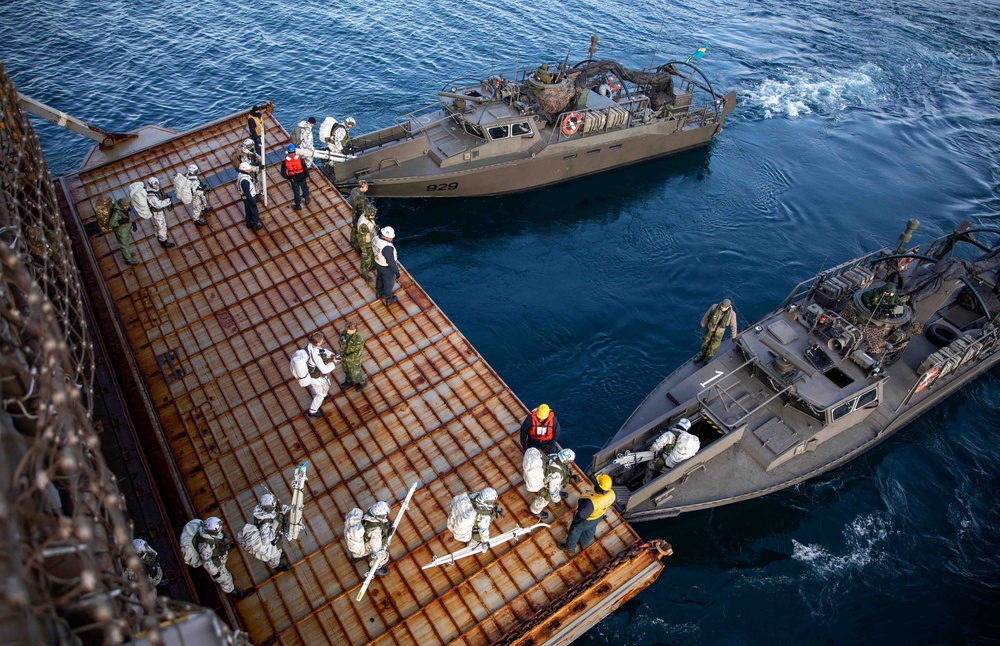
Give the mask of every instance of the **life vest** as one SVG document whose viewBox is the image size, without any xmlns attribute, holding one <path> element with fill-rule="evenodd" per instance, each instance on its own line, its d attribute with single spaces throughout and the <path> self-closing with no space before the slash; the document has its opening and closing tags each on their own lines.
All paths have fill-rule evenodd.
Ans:
<svg viewBox="0 0 1000 646">
<path fill-rule="evenodd" d="M 248 115 L 248 124 L 252 122 L 252 133 L 260 136 L 263 132 L 263 122 L 262 117 L 258 117 L 251 114 L 252 115 Z"/>
<path fill-rule="evenodd" d="M 291 156 L 286 156 L 285 161 L 286 171 L 289 176 L 297 175 L 304 172 L 303 164 L 299 153 Z"/>
<path fill-rule="evenodd" d="M 537 416 L 537 409 L 532 411 L 531 416 L 531 427 L 529 430 L 529 438 L 541 441 L 551 441 L 553 438 L 553 433 L 555 418 L 554 413 L 550 411 L 550 413 L 545 420 L 539 420 Z"/>
<path fill-rule="evenodd" d="M 237 178 L 237 184 L 238 190 L 242 198 L 243 194 L 241 185 L 244 180 L 249 182 L 250 189 L 249 193 L 251 198 L 256 198 L 257 192 L 254 179 L 251 175 L 241 172 Z"/>
<path fill-rule="evenodd" d="M 393 248 L 395 255 L 395 248 L 393 243 L 384 239 L 380 236 L 379 236 L 372 239 L 372 246 L 375 263 L 383 267 L 388 267 L 388 262 L 383 254 L 383 250 L 388 247 Z M 395 259 L 398 260 L 398 255 Z"/>
<path fill-rule="evenodd" d="M 596 520 L 600 518 L 605 514 L 606 510 L 614 504 L 616 496 L 613 490 L 606 492 L 599 492 L 595 490 L 591 490 L 581 495 L 581 499 L 585 498 L 590 500 L 594 507 L 594 510 L 586 520 Z"/>
<path fill-rule="evenodd" d="M 374 222 L 368 218 L 366 214 L 362 213 L 358 220 L 358 233 L 360 240 L 363 240 L 367 244 L 371 244 L 373 240 L 374 228 Z M 365 230 L 361 230 L 363 226 Z"/>
<path fill-rule="evenodd" d="M 713 335 L 719 333 L 721 329 L 722 334 L 725 334 L 725 329 L 729 323 L 729 317 L 732 310 L 724 311 L 722 309 L 719 305 L 713 305 L 714 310 L 709 318 L 708 324 L 706 329 L 712 333 Z"/>
</svg>

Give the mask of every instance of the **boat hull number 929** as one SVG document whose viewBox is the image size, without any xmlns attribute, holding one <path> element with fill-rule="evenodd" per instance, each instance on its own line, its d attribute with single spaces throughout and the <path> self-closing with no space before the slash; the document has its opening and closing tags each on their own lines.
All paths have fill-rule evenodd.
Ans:
<svg viewBox="0 0 1000 646">
<path fill-rule="evenodd" d="M 453 182 L 449 183 L 444 183 L 427 185 L 426 191 L 447 191 L 454 190 L 458 188 L 458 182 Z"/>
</svg>

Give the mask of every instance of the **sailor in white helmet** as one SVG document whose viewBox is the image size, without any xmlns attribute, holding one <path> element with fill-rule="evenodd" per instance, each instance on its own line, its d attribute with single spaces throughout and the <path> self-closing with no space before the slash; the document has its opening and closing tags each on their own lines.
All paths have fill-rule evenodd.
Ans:
<svg viewBox="0 0 1000 646">
<path fill-rule="evenodd" d="M 172 210 L 173 206 L 171 200 L 161 188 L 159 181 L 156 177 L 149 177 L 146 183 L 146 198 L 154 226 L 156 237 L 162 247 L 171 249 L 176 244 L 168 239 L 167 226 L 165 216 L 166 210 Z"/>
<path fill-rule="evenodd" d="M 240 543 L 248 553 L 280 572 L 288 571 L 291 567 L 285 558 L 284 551 L 278 546 L 284 531 L 290 509 L 287 505 L 282 505 L 272 493 L 266 493 L 260 497 L 258 505 L 254 508 L 252 522 L 245 525 L 240 537 Z"/>
<path fill-rule="evenodd" d="M 394 280 L 401 276 L 397 262 L 398 259 L 393 241 L 395 236 L 394 229 L 388 226 L 381 229 L 379 235 L 372 240 L 372 249 L 376 271 L 376 295 L 381 298 L 387 307 L 399 299 L 393 294 Z"/>
<path fill-rule="evenodd" d="M 579 476 L 573 475 L 569 464 L 575 460 L 575 452 L 570 449 L 562 449 L 558 453 L 546 455 L 543 483 L 543 487 L 537 494 L 529 509 L 531 513 L 543 521 L 549 519 L 549 514 L 545 509 L 550 502 L 555 505 L 561 504 L 562 498 L 566 493 L 561 488 Z"/>
<path fill-rule="evenodd" d="M 202 522 L 199 530 L 193 539 L 193 544 L 202 561 L 202 566 L 220 586 L 224 592 L 237 598 L 243 598 L 247 594 L 242 590 L 235 587 L 232 575 L 226 568 L 227 555 L 235 546 L 223 530 L 221 520 L 217 517 L 210 517 Z"/>
<path fill-rule="evenodd" d="M 364 541 L 368 556 L 369 567 L 375 570 L 378 576 L 384 576 L 388 574 L 388 570 L 385 566 L 390 558 L 386 546 L 392 531 L 392 527 L 388 517 L 390 510 L 389 504 L 384 501 L 378 501 L 369 508 L 362 518 L 362 525 L 364 529 Z M 355 562 L 365 559 L 364 555 L 354 555 L 351 560 Z"/>
<path fill-rule="evenodd" d="M 258 232 L 264 228 L 259 221 L 259 213 L 257 205 L 257 190 L 254 178 L 251 174 L 253 171 L 253 166 L 248 162 L 244 161 L 239 164 L 239 173 L 236 179 L 238 190 L 242 198 L 245 214 L 245 223 L 247 228 L 255 232 Z M 254 144 L 251 140 L 251 146 Z"/>
<path fill-rule="evenodd" d="M 158 587 L 166 587 L 169 583 L 169 579 L 164 578 L 163 571 L 159 561 L 158 554 L 144 539 L 133 539 L 133 546 L 153 586 Z"/>
</svg>

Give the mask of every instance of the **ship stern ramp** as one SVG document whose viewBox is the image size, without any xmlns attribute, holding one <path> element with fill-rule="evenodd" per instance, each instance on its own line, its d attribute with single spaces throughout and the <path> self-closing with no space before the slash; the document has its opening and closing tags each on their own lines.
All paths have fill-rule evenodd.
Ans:
<svg viewBox="0 0 1000 646">
<path fill-rule="evenodd" d="M 652 545 L 644 543 L 618 512 L 610 510 L 592 545 L 570 556 L 557 549 L 586 480 L 569 487 L 569 504 L 556 507 L 552 527 L 447 567 L 420 569 L 432 559 L 459 549 L 445 526 L 452 496 L 492 485 L 508 513 L 493 525 L 497 532 L 532 524 L 515 435 L 527 409 L 404 269 L 397 290 L 399 303 L 385 308 L 359 273 L 357 258 L 348 241 L 351 212 L 340 194 L 318 171 L 310 174 L 311 203 L 294 212 L 289 184 L 279 177 L 276 154 L 267 165 L 269 205 L 260 209 L 266 231 L 257 234 L 246 229 L 229 157 L 245 136 L 245 111 L 61 178 L 82 271 L 93 279 L 92 305 L 108 323 L 101 333 L 121 348 L 111 363 L 136 412 L 145 453 L 161 455 L 169 468 L 159 484 L 175 535 L 190 517 L 220 516 L 230 535 L 242 530 L 259 495 L 268 490 L 290 503 L 289 479 L 296 464 L 309 460 L 302 540 L 284 545 L 292 570 L 278 574 L 237 548 L 227 562 L 238 586 L 253 591 L 243 600 L 223 596 L 220 611 L 259 644 L 567 644 L 652 582 L 663 568 Z M 94 210 L 100 196 L 124 197 L 129 184 L 155 174 L 166 188 L 178 170 L 197 162 L 210 189 L 209 227 L 196 227 L 181 205 L 167 214 L 172 250 L 159 246 L 149 222 L 140 220 L 132 244 L 142 264 L 126 265 L 112 236 L 99 233 Z M 338 331 L 348 317 L 357 320 L 366 340 L 364 367 L 370 383 L 364 391 L 333 389 L 318 420 L 304 416 L 311 396 L 289 375 L 289 356 L 317 328 L 335 348 Z M 350 564 L 342 533 L 346 512 L 385 499 L 396 508 L 412 482 L 421 482 L 392 544 L 388 576 L 376 578 L 360 603 L 355 600 L 368 566 Z M 202 570 L 189 570 L 196 599 L 212 598 L 218 589 Z M 286 132 L 266 112 L 267 142 L 276 149 L 289 142 Z"/>
</svg>

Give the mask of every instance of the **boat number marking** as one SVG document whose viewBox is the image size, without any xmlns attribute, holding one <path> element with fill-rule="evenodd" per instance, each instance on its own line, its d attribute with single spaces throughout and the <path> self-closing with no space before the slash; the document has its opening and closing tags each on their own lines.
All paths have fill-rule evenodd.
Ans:
<svg viewBox="0 0 1000 646">
<path fill-rule="evenodd" d="M 724 374 L 723 371 L 716 371 L 716 374 L 711 378 L 705 382 L 699 384 L 703 388 L 707 385 L 711 383 L 720 377 Z"/>
<path fill-rule="evenodd" d="M 458 182 L 447 183 L 435 184 L 427 185 L 426 190 L 429 191 L 441 191 L 454 190 L 458 188 Z"/>
</svg>

